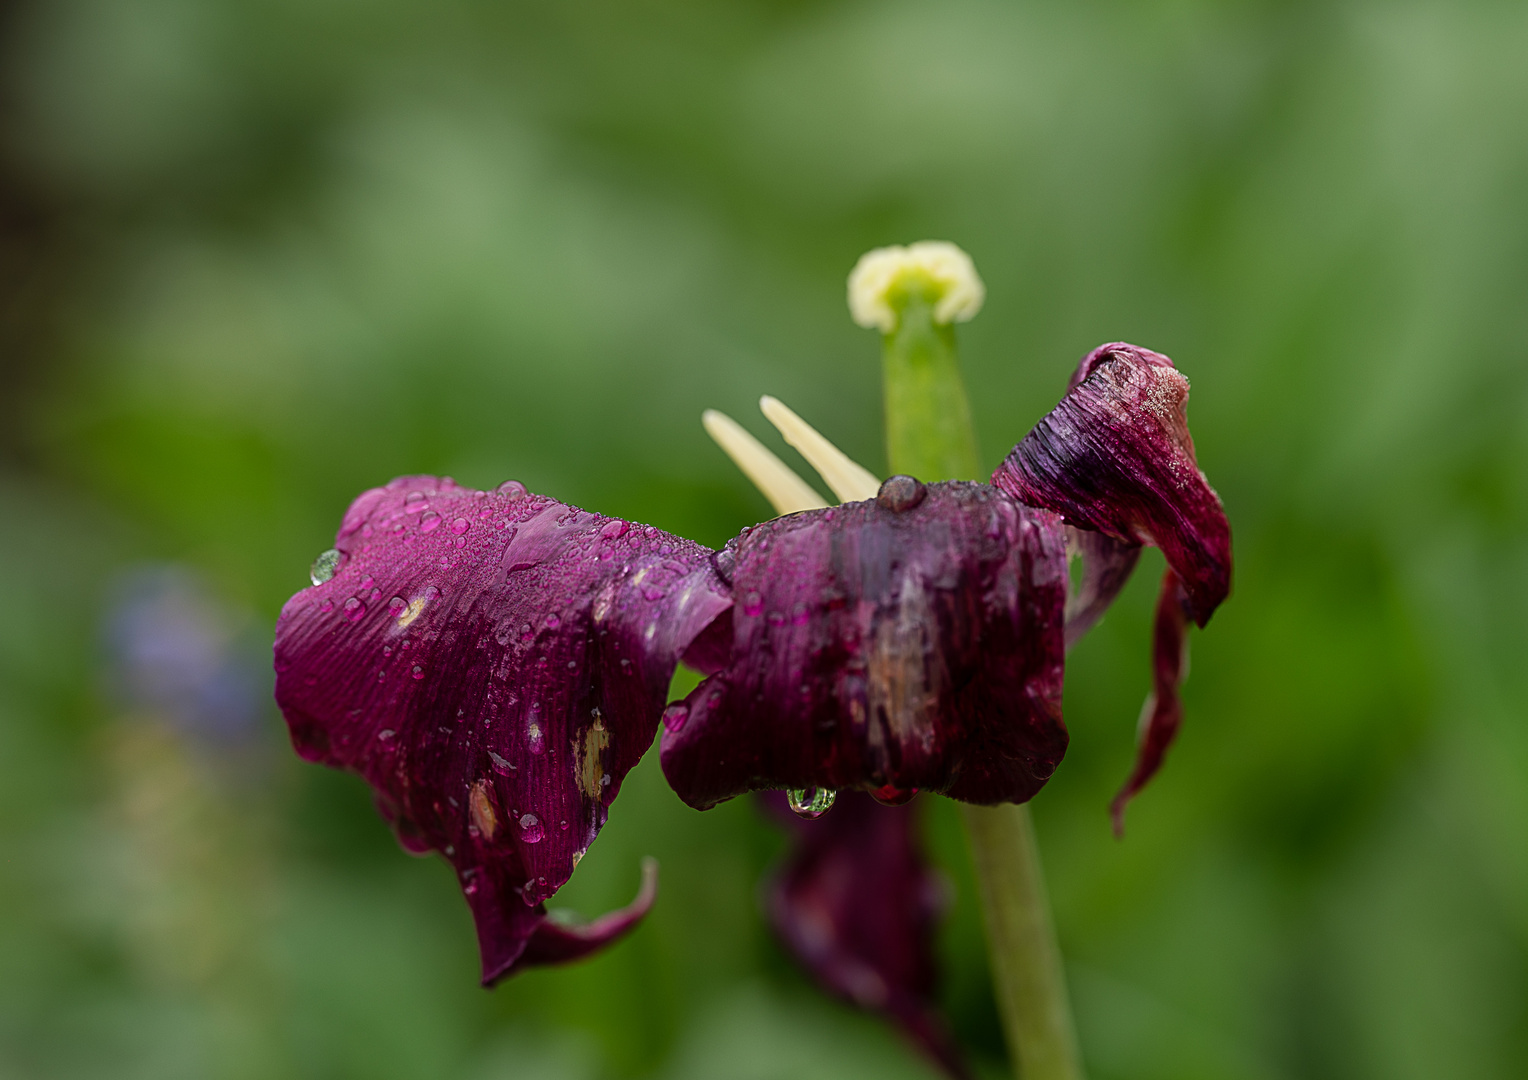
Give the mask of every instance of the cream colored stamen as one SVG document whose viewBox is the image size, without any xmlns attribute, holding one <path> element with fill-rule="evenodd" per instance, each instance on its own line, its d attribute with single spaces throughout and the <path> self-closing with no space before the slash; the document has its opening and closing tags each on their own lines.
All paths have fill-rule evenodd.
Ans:
<svg viewBox="0 0 1528 1080">
<path fill-rule="evenodd" d="M 826 507 L 826 503 L 817 492 L 774 454 L 727 415 L 715 410 L 706 410 L 702 416 L 703 426 L 708 433 L 781 515 Z"/>
<path fill-rule="evenodd" d="M 767 395 L 760 399 L 760 408 L 764 415 L 780 432 L 788 444 L 795 448 L 820 475 L 841 502 L 861 501 L 875 498 L 881 483 L 871 472 L 852 460 L 779 400 Z"/>
</svg>

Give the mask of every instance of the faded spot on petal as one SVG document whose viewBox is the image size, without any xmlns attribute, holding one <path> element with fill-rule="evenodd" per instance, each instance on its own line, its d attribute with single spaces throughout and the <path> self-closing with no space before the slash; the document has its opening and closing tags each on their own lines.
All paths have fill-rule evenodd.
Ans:
<svg viewBox="0 0 1528 1080">
<path fill-rule="evenodd" d="M 492 841 L 497 830 L 498 822 L 486 781 L 478 780 L 471 785 L 469 797 L 469 812 L 471 823 L 484 841 Z"/>
<path fill-rule="evenodd" d="M 589 799 L 599 798 L 601 791 L 601 779 L 605 774 L 603 763 L 603 752 L 610 746 L 611 736 L 604 726 L 602 717 L 596 708 L 592 723 L 577 746 L 577 771 L 579 787 Z"/>
</svg>

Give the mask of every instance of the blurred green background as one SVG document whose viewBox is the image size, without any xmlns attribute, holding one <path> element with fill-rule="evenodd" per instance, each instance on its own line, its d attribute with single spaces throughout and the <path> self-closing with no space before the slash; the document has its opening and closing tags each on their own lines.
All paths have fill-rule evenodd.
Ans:
<svg viewBox="0 0 1528 1080">
<path fill-rule="evenodd" d="M 1191 425 L 1236 530 L 1237 588 L 1195 647 L 1183 738 L 1116 843 L 1104 808 L 1128 767 L 1147 667 L 1157 554 L 1070 663 L 1068 761 L 1034 804 L 1086 1054 L 1094 1078 L 1522 1078 L 1528 1068 L 1528 88 L 1528 6 L 1479 0 L 906 2 L 632 0 L 25 0 L 4 4 L 0 75 L 0 828 L 0 1075 L 11 1077 L 783 1080 L 928 1077 L 892 1032 L 821 997 L 772 945 L 757 914 L 756 883 L 780 842 L 745 800 L 697 815 L 666 790 L 651 754 L 628 780 L 606 831 L 558 900 L 589 915 L 630 898 L 642 854 L 661 858 L 664 892 L 645 927 L 599 960 L 479 991 L 470 921 L 445 864 L 403 856 L 355 779 L 296 762 L 268 696 L 268 629 L 357 492 L 404 472 L 438 472 L 481 487 L 505 480 L 716 544 L 769 511 L 700 431 L 700 410 L 721 407 L 763 435 L 756 397 L 777 394 L 870 467 L 881 469 L 877 340 L 848 321 L 843 280 L 865 248 L 932 237 L 964 245 L 988 282 L 987 310 L 960 333 L 985 459 L 992 464 L 1055 402 L 1084 350 L 1120 338 L 1171 354 L 1193 381 Z M 246 728 L 229 734 L 124 685 L 123 639 L 110 630 L 145 580 L 164 582 L 222 662 L 250 672 Z M 962 841 L 949 805 L 926 799 L 930 842 L 956 889 L 944 942 L 944 1000 L 962 1040 L 992 1076 L 1002 1055 Z"/>
</svg>

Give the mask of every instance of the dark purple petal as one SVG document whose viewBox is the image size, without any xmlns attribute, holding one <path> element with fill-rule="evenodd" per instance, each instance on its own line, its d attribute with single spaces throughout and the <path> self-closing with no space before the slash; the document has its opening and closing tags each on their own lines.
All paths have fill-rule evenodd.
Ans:
<svg viewBox="0 0 1528 1080">
<path fill-rule="evenodd" d="M 933 938 L 944 899 L 941 883 L 927 866 L 917 838 L 914 806 L 883 807 L 866 795 L 846 791 L 820 819 L 808 820 L 790 812 L 783 794 L 773 791 L 760 797 L 773 814 L 794 836 L 786 861 L 765 885 L 765 904 L 769 921 L 782 943 L 826 990 L 858 1006 L 888 1016 L 954 1078 L 971 1075 L 934 1004 L 935 972 Z"/>
<path fill-rule="evenodd" d="M 1061 758 L 1068 740 L 1061 719 L 1062 621 L 1067 579 L 1063 531 L 1056 514 L 1022 506 L 987 484 L 927 484 L 922 497 L 872 500 L 780 518 L 746 531 L 724 553 L 737 601 L 729 616 L 731 639 L 725 663 L 666 717 L 661 759 L 668 781 L 688 804 L 703 808 L 746 791 L 771 788 L 868 789 L 893 802 L 917 789 L 940 791 L 969 802 L 1024 801 L 1042 786 Z"/>
<path fill-rule="evenodd" d="M 1138 560 L 1141 549 L 1139 544 L 1121 542 L 1104 533 L 1067 526 L 1068 551 L 1077 554 L 1082 564 L 1082 574 L 1076 588 L 1070 591 L 1067 599 L 1065 621 L 1065 639 L 1068 650 L 1097 623 L 1128 580 Z"/>
<path fill-rule="evenodd" d="M 524 966 L 560 964 L 580 959 L 604 947 L 630 932 L 649 911 L 657 895 L 658 874 L 656 859 L 644 859 L 642 885 L 636 898 L 626 907 L 606 914 L 586 924 L 570 923 L 556 917 L 545 918 L 537 927 L 519 960 Z"/>
<path fill-rule="evenodd" d="M 1159 546 L 1185 585 L 1191 617 L 1202 627 L 1229 591 L 1231 571 L 1230 531 L 1221 503 L 1198 469 L 1184 411 L 1190 385 L 1167 357 L 1122 342 L 1099 347 L 1082 360 L 1064 399 L 1017 445 L 993 476 L 993 482 L 1025 504 L 1053 509 L 1075 528 L 1098 530 L 1125 544 L 1151 543 Z"/>
<path fill-rule="evenodd" d="M 339 566 L 333 578 L 295 595 L 284 608 L 276 633 L 277 697 L 300 755 L 362 774 L 407 849 L 441 851 L 454 864 L 478 926 L 485 983 L 531 961 L 526 944 L 547 935 L 540 903 L 562 885 L 599 830 L 625 775 L 651 743 L 679 655 L 731 602 L 706 549 L 649 527 L 597 516 L 507 484 L 495 492 L 474 491 L 434 477 L 407 477 L 365 493 L 349 508 L 338 536 Z"/>
<path fill-rule="evenodd" d="M 1187 671 L 1187 624 L 1189 616 L 1187 594 L 1175 572 L 1170 569 L 1165 572 L 1156 610 L 1153 640 L 1153 691 L 1144 706 L 1136 762 L 1129 779 L 1111 803 L 1111 815 L 1116 835 L 1123 835 L 1125 807 L 1158 770 L 1181 725 L 1182 711 L 1179 689 Z"/>
</svg>

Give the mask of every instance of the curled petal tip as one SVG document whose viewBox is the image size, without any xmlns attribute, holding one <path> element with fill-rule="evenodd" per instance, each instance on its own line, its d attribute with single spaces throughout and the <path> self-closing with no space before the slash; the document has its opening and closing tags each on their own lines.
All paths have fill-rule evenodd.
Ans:
<svg viewBox="0 0 1528 1080">
<path fill-rule="evenodd" d="M 1111 800 L 1109 809 L 1112 831 L 1116 840 L 1122 840 L 1125 832 L 1125 810 L 1131 796 L 1122 791 Z"/>
<path fill-rule="evenodd" d="M 628 906 L 605 914 L 587 923 L 578 923 L 560 917 L 560 911 L 545 917 L 537 926 L 516 966 L 539 966 L 560 964 L 579 960 L 616 942 L 634 930 L 650 910 L 656 900 L 658 888 L 658 861 L 646 856 L 641 863 L 642 878 L 637 895 Z"/>
<path fill-rule="evenodd" d="M 969 255 L 956 245 L 946 241 L 922 241 L 906 246 L 891 246 L 874 249 L 861 256 L 848 279 L 848 302 L 852 317 L 858 325 L 891 334 L 899 322 L 898 310 L 907 294 L 921 291 L 933 301 L 935 322 L 947 324 L 971 319 L 981 310 L 986 290 Z"/>
<path fill-rule="evenodd" d="M 1221 502 L 1198 467 L 1185 415 L 1189 384 L 1166 356 L 1123 343 L 1111 343 L 1092 351 L 1079 365 L 1066 396 L 1013 450 L 992 476 L 995 484 L 1025 504 L 1053 509 L 1075 528 L 1097 530 L 1124 544 L 1152 543 L 1159 547 L 1184 584 L 1191 617 L 1202 627 L 1229 592 L 1232 566 L 1230 530 Z"/>
<path fill-rule="evenodd" d="M 1188 649 L 1187 632 L 1189 609 L 1186 592 L 1178 576 L 1170 568 L 1164 575 L 1155 615 L 1153 638 L 1153 689 L 1142 710 L 1136 760 L 1129 778 L 1109 805 L 1115 837 L 1123 837 L 1125 811 L 1128 804 L 1159 770 L 1181 726 L 1182 718 L 1181 686 L 1188 669 Z"/>
</svg>

